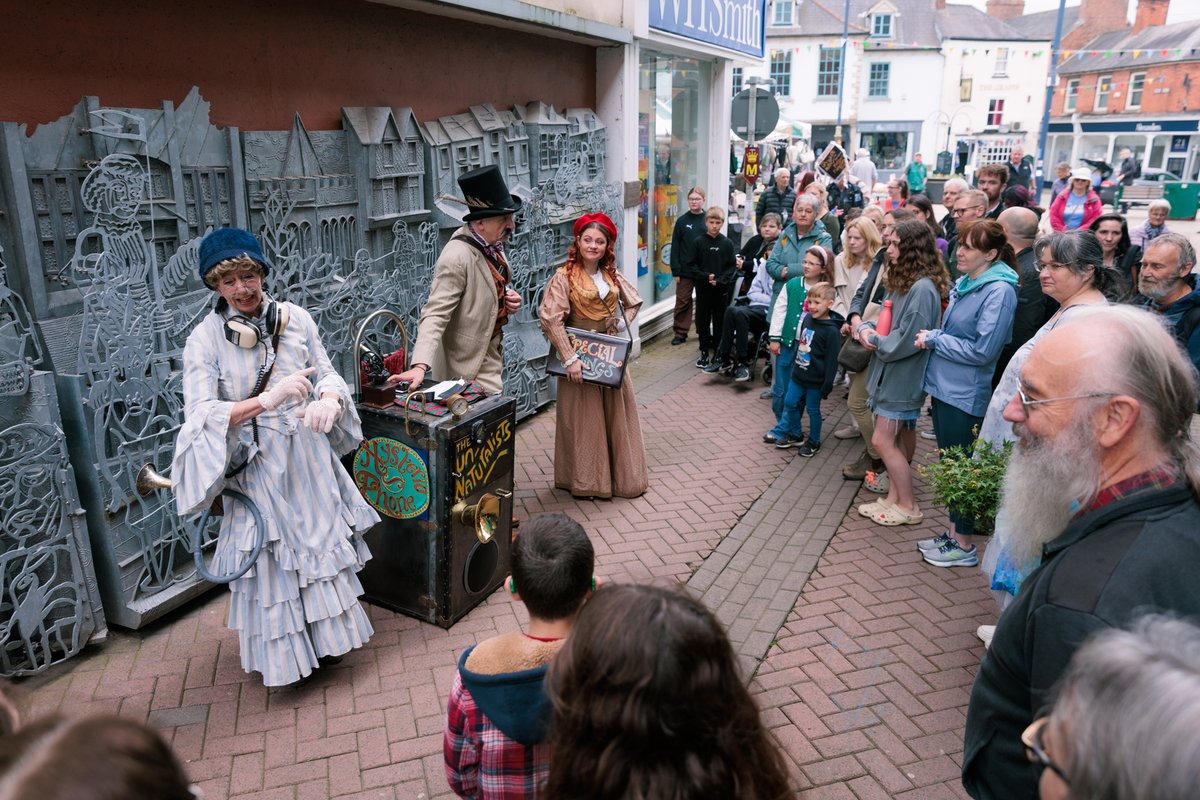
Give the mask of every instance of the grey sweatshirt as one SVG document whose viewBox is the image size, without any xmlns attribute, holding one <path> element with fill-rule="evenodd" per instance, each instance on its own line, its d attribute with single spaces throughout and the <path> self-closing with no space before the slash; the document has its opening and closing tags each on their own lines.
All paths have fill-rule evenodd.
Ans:
<svg viewBox="0 0 1200 800">
<path fill-rule="evenodd" d="M 928 278 L 921 278 L 905 294 L 887 293 L 885 299 L 893 301 L 891 333 L 875 340 L 878 348 L 868 370 L 868 392 L 876 408 L 883 411 L 900 412 L 919 411 L 924 401 L 923 378 L 931 351 L 916 348 L 914 341 L 917 331 L 937 329 L 941 314 L 941 299 L 934 283 Z"/>
</svg>

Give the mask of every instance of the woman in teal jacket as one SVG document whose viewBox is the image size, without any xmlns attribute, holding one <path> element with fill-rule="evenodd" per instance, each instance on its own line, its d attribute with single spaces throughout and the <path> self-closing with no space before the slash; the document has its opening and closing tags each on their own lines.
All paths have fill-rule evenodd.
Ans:
<svg viewBox="0 0 1200 800">
<path fill-rule="evenodd" d="M 1012 266 L 1017 259 L 1000 223 L 984 219 L 962 224 L 959 234 L 958 267 L 965 274 L 954 284 L 940 330 L 922 330 L 916 336 L 916 346 L 932 352 L 924 377 L 924 388 L 932 398 L 932 417 L 939 451 L 956 446 L 971 447 L 985 415 L 992 392 L 991 380 L 1002 349 L 1011 338 L 1017 299 L 1018 275 Z M 918 543 L 926 562 L 938 567 L 973 566 L 979 564 L 972 538 L 976 521 L 950 508 L 950 529 L 937 537 Z"/>
</svg>

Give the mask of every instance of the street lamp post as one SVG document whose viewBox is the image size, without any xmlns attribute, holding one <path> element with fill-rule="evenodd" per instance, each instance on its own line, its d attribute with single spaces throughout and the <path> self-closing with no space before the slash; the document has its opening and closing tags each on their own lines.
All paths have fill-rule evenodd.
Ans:
<svg viewBox="0 0 1200 800">
<path fill-rule="evenodd" d="M 1056 28 L 1050 54 L 1051 64 L 1047 79 L 1043 117 L 1040 128 L 1038 144 L 1037 163 L 1040 167 L 1037 171 L 1035 197 L 1040 197 L 1043 190 L 1045 175 L 1045 152 L 1048 136 L 1054 87 L 1057 79 L 1057 57 L 1061 41 L 1064 22 L 1065 0 L 1060 0 L 1057 13 Z"/>
<path fill-rule="evenodd" d="M 835 129 L 835 140 L 839 146 L 843 146 L 842 118 L 843 98 L 846 81 L 845 71 L 846 51 L 848 44 L 848 21 L 850 5 L 850 0 L 845 0 L 843 16 L 843 34 L 841 42 L 841 47 L 839 71 L 839 84 L 837 118 Z"/>
</svg>

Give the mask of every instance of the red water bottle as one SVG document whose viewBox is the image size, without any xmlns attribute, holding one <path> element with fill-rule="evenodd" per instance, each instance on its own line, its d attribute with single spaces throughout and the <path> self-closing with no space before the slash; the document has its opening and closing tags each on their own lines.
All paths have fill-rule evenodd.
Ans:
<svg viewBox="0 0 1200 800">
<path fill-rule="evenodd" d="M 892 325 L 892 311 L 893 301 L 889 299 L 883 302 L 880 314 L 876 324 L 876 333 L 880 336 L 887 336 L 890 332 Z"/>
</svg>

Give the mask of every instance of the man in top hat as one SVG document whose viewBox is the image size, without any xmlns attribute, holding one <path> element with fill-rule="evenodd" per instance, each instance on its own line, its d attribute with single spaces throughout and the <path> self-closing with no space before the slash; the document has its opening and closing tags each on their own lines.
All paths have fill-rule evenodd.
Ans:
<svg viewBox="0 0 1200 800">
<path fill-rule="evenodd" d="M 522 200 L 508 191 L 498 167 L 491 165 L 462 174 L 458 180 L 468 210 L 462 227 L 457 230 L 437 260 L 430 295 L 421 312 L 410 369 L 388 379 L 393 382 L 405 382 L 417 388 L 429 373 L 442 380 L 459 378 L 476 381 L 489 395 L 502 392 L 501 329 L 522 304 L 522 296 L 508 287 L 512 277 L 503 247 L 515 230 L 514 215 L 521 207 Z"/>
</svg>

